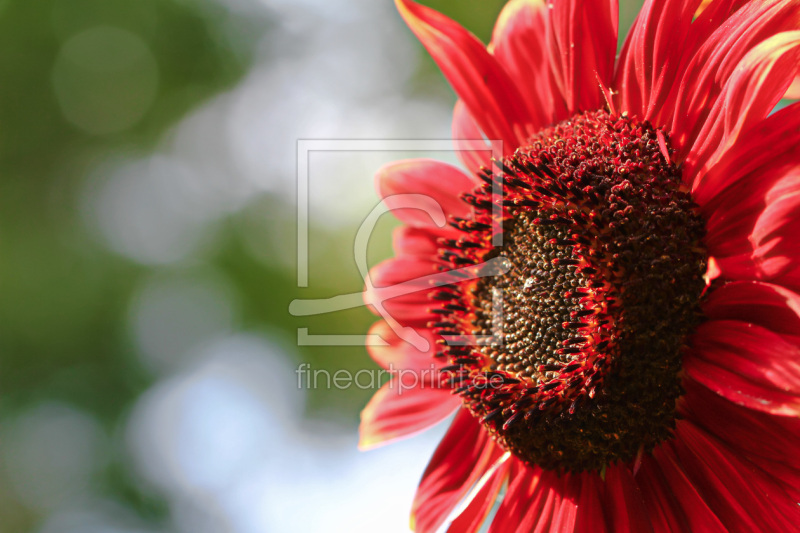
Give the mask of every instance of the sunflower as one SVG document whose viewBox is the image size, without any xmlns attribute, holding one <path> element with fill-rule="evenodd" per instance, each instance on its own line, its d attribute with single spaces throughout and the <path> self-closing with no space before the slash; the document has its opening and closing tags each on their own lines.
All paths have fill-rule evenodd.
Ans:
<svg viewBox="0 0 800 533">
<path fill-rule="evenodd" d="M 372 330 L 386 345 L 368 347 L 374 360 L 385 367 L 419 374 L 412 387 L 394 380 L 383 386 L 362 413 L 361 444 L 365 448 L 418 432 L 456 413 L 421 480 L 412 511 L 412 527 L 419 532 L 480 530 L 490 519 L 489 532 L 634 532 L 799 531 L 800 511 L 800 108 L 797 103 L 773 112 L 794 81 L 800 61 L 800 3 L 796 0 L 646 0 L 617 58 L 618 7 L 615 0 L 511 0 L 500 15 L 488 48 L 449 18 L 409 0 L 395 0 L 402 16 L 435 60 L 458 95 L 452 130 L 465 171 L 435 160 L 400 161 L 382 168 L 376 177 L 379 193 L 405 225 L 393 234 L 396 257 L 373 268 L 368 302 L 379 301 L 395 322 L 379 321 Z M 434 204 L 449 217 L 446 226 L 429 214 Z M 418 209 L 408 208 L 408 193 L 420 198 Z M 503 147 L 494 159 L 488 139 Z M 419 342 L 409 342 L 406 328 L 413 328 Z"/>
</svg>

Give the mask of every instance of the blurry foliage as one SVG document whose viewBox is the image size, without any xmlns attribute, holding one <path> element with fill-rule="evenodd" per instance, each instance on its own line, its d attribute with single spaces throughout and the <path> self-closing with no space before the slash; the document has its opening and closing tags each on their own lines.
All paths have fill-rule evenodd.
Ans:
<svg viewBox="0 0 800 533">
<path fill-rule="evenodd" d="M 63 401 L 90 412 L 114 433 L 124 412 L 152 380 L 136 363 L 125 328 L 130 295 L 143 269 L 109 253 L 89 235 L 80 215 L 79 191 L 89 165 L 117 153 L 141 153 L 153 148 L 166 129 L 210 96 L 233 84 L 246 72 L 255 40 L 268 26 L 268 20 L 238 20 L 238 27 L 254 29 L 246 42 L 227 41 L 217 26 L 232 14 L 210 2 L 181 2 L 169 0 L 7 0 L 0 3 L 0 263 L 0 424 L 24 408 L 48 400 Z M 100 121 L 126 111 L 137 95 L 113 84 L 136 83 L 139 70 L 124 71 L 141 56 L 153 60 L 154 93 L 128 125 L 99 136 L 66 119 L 56 93 L 65 46 L 81 35 L 98 35 L 111 35 L 123 47 L 91 50 L 90 63 L 65 72 L 87 73 L 87 93 L 71 95 Z M 153 516 L 164 514 L 163 504 L 151 502 L 132 488 L 124 466 L 113 462 L 105 479 L 98 480 L 106 492 Z M 0 530 L 21 532 L 32 518 L 3 496 Z M 91 60 L 104 61 L 98 75 Z M 125 57 L 126 50 L 140 56 Z"/>
<path fill-rule="evenodd" d="M 138 268 L 108 254 L 88 237 L 80 219 L 77 191 L 88 165 L 116 151 L 139 152 L 152 147 L 166 128 L 203 100 L 236 81 L 247 68 L 238 55 L 213 38 L 214 15 L 200 9 L 201 3 L 178 3 L 168 0 L 42 0 L 35 2 L 8 2 L 0 15 L 0 109 L 0 277 L 0 385 L 6 406 L 41 396 L 48 389 L 102 416 L 111 422 L 132 391 L 142 388 L 128 362 L 122 337 L 123 315 Z M 106 135 L 90 135 L 65 120 L 53 91 L 53 67 L 63 42 L 83 30 L 95 26 L 121 28 L 140 38 L 149 48 L 158 66 L 158 87 L 151 106 L 136 124 L 122 131 Z"/>
</svg>

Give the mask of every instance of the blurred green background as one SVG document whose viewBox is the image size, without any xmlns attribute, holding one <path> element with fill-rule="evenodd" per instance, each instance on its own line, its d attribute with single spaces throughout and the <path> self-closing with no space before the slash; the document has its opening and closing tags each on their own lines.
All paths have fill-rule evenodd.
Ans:
<svg viewBox="0 0 800 533">
<path fill-rule="evenodd" d="M 351 253 L 357 225 L 375 204 L 371 173 L 398 154 L 311 155 L 310 287 L 296 288 L 296 143 L 298 139 L 448 138 L 453 94 L 387 0 L 0 0 L 0 399 L 0 532 L 211 532 L 403 530 L 413 486 L 436 438 L 396 455 L 359 455 L 354 451 L 358 413 L 374 390 L 297 387 L 294 370 L 302 362 L 328 370 L 374 368 L 362 346 L 298 347 L 296 332 L 364 334 L 375 318 L 363 308 L 302 319 L 288 314 L 290 301 L 361 291 L 362 282 Z M 426 3 L 452 16 L 486 41 L 503 0 L 431 0 Z M 372 236 L 370 264 L 390 256 L 389 232 L 395 223 L 387 217 Z M 623 1 L 623 27 L 631 23 L 637 1 Z M 392 481 L 392 464 L 405 476 Z"/>
</svg>

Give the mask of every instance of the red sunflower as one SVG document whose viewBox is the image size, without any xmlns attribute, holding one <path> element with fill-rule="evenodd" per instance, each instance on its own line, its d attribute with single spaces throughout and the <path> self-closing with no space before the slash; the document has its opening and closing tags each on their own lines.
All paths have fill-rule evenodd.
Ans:
<svg viewBox="0 0 800 533">
<path fill-rule="evenodd" d="M 391 208 L 405 192 L 429 198 L 410 210 L 407 196 L 396 214 L 405 224 L 393 236 L 397 256 L 372 270 L 370 302 L 383 299 L 384 310 L 399 323 L 378 322 L 372 330 L 388 342 L 369 351 L 381 366 L 418 374 L 412 389 L 392 381 L 376 394 L 362 415 L 362 446 L 367 447 L 414 433 L 456 414 L 424 474 L 414 503 L 412 524 L 418 532 L 479 530 L 491 514 L 490 532 L 633 532 L 800 531 L 800 107 L 796 103 L 771 114 L 794 80 L 800 60 L 800 0 L 647 0 L 616 60 L 618 12 L 616 0 L 511 0 L 499 17 L 489 49 L 453 21 L 409 0 L 396 0 L 400 13 L 434 58 L 460 98 L 454 110 L 453 130 L 466 172 L 434 160 L 405 161 L 386 166 L 377 175 L 378 190 Z M 503 141 L 503 157 L 493 161 L 483 138 Z M 434 202 L 450 217 L 443 227 L 429 213 Z M 425 342 L 408 343 L 401 328 L 413 328 Z"/>
</svg>

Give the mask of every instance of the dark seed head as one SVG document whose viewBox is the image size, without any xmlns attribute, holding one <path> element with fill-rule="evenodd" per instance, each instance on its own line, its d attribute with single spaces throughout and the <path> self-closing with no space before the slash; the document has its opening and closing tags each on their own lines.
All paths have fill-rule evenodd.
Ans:
<svg viewBox="0 0 800 533">
<path fill-rule="evenodd" d="M 494 219 L 491 189 L 478 189 L 466 197 L 476 209 L 475 219 L 453 221 L 473 245 L 442 249 L 442 258 L 455 265 L 481 263 L 500 255 L 507 260 L 508 271 L 478 280 L 458 283 L 434 296 L 449 313 L 447 322 L 439 320 L 443 334 L 481 339 L 469 348 L 473 362 L 460 364 L 465 376 L 459 391 L 467 407 L 479 417 L 500 444 L 526 462 L 551 469 L 598 471 L 615 460 L 632 461 L 641 448 L 647 451 L 670 436 L 675 421 L 675 405 L 682 392 L 679 376 L 684 341 L 701 319 L 699 308 L 707 257 L 702 243 L 705 228 L 688 192 L 681 186 L 680 170 L 663 157 L 657 130 L 648 124 L 600 111 L 578 115 L 541 133 L 509 159 L 496 165 L 504 171 L 502 220 Z M 491 229 L 504 228 L 503 247 L 491 247 Z M 464 346 L 444 348 L 454 363 Z"/>
</svg>

